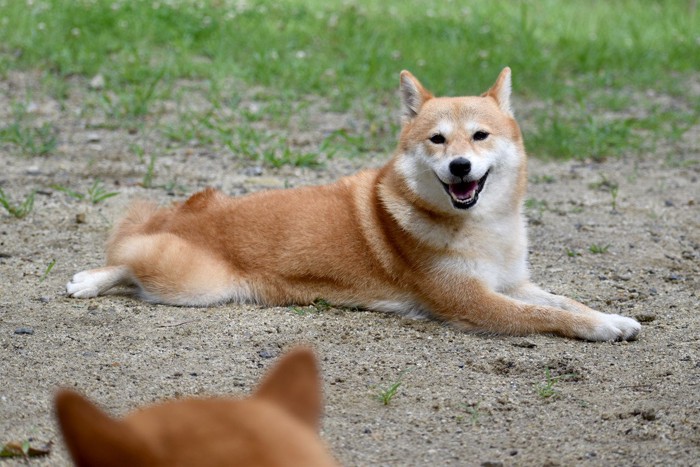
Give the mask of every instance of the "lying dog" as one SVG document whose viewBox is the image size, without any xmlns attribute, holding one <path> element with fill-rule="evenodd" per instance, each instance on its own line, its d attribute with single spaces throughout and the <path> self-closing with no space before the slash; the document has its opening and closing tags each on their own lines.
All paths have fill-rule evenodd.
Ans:
<svg viewBox="0 0 700 467">
<path fill-rule="evenodd" d="M 182 204 L 168 208 L 136 203 L 111 236 L 107 249 L 107 267 L 77 273 L 66 287 L 72 297 L 94 297 L 117 285 L 136 285 L 142 298 L 155 303 L 204 306 L 229 301 L 248 301 L 268 305 L 308 304 L 320 297 L 335 305 L 432 316 L 466 329 L 511 334 L 550 333 L 596 341 L 634 339 L 640 331 L 639 323 L 627 317 L 595 311 L 571 299 L 547 293 L 529 281 L 526 229 L 522 208 L 526 185 L 526 157 L 521 134 L 510 107 L 511 72 L 505 67 L 494 85 L 480 97 L 434 98 L 407 70 L 400 74 L 403 109 L 403 125 L 395 156 L 381 169 L 358 173 L 330 185 L 264 192 L 233 199 L 211 189 L 197 193 Z"/>
<path fill-rule="evenodd" d="M 74 391 L 62 390 L 56 395 L 56 412 L 63 436 L 73 459 L 78 467 L 157 466 L 291 466 L 333 466 L 337 465 L 316 435 L 321 413 L 321 390 L 315 359 L 310 350 L 297 349 L 284 356 L 251 397 L 244 400 L 222 399 L 187 399 L 170 401 L 134 412 L 122 420 L 114 420 Z"/>
</svg>

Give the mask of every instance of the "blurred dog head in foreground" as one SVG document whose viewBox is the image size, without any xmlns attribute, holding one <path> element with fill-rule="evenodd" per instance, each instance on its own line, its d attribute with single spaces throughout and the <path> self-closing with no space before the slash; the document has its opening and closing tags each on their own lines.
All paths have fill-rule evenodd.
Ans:
<svg viewBox="0 0 700 467">
<path fill-rule="evenodd" d="M 322 408 L 320 383 L 316 360 L 311 350 L 300 348 L 285 355 L 269 373 L 251 397 L 241 400 L 223 398 L 201 399 L 192 398 L 165 402 L 140 409 L 121 419 L 112 418 L 79 394 L 70 390 L 59 390 L 55 402 L 57 418 L 70 454 L 77 466 L 225 466 L 338 466 L 317 435 Z"/>
</svg>

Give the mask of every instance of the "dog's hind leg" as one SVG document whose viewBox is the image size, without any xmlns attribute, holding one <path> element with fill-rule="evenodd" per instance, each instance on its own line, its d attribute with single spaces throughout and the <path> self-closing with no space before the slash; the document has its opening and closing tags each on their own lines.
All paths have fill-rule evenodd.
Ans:
<svg viewBox="0 0 700 467">
<path fill-rule="evenodd" d="M 66 285 L 66 289 L 69 296 L 77 298 L 88 298 L 95 297 L 118 285 L 128 285 L 133 283 L 133 279 L 128 267 L 123 266 L 109 266 L 101 268 L 83 271 L 74 275 L 70 282 Z"/>
<path fill-rule="evenodd" d="M 150 302 L 189 306 L 204 306 L 227 301 L 254 301 L 255 297 L 250 287 L 224 260 L 208 249 L 170 233 L 156 233 L 129 236 L 115 243 L 110 249 L 108 255 L 108 264 L 125 265 L 138 288 L 140 297 Z"/>
</svg>

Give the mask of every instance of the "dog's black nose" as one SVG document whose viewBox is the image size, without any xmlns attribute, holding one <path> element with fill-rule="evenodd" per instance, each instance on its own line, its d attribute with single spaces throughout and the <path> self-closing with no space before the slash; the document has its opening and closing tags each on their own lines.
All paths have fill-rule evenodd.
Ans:
<svg viewBox="0 0 700 467">
<path fill-rule="evenodd" d="M 449 166 L 450 172 L 454 175 L 458 177 L 463 177 L 469 174 L 471 168 L 471 164 L 469 160 L 465 158 L 460 157 L 450 162 Z"/>
</svg>

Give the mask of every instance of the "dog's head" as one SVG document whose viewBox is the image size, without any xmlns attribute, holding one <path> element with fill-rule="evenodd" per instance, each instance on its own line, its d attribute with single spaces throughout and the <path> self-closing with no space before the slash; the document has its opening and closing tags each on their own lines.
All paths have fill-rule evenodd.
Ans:
<svg viewBox="0 0 700 467">
<path fill-rule="evenodd" d="M 315 359 L 310 350 L 298 349 L 283 357 L 251 397 L 245 400 L 221 399 L 188 399 L 171 401 L 141 409 L 120 420 L 111 418 L 82 396 L 73 391 L 63 390 L 56 395 L 56 413 L 63 436 L 73 459 L 78 466 L 183 466 L 187 465 L 210 466 L 332 466 L 337 465 L 316 435 L 321 411 L 320 385 Z"/>
<path fill-rule="evenodd" d="M 525 183 L 525 153 L 519 127 L 514 119 L 510 103 L 511 73 L 509 68 L 505 68 L 491 88 L 480 96 L 454 97 L 434 97 L 408 70 L 401 73 L 400 86 L 403 108 L 403 125 L 398 148 L 396 166 L 408 187 L 416 197 L 429 204 L 434 209 L 447 212 L 472 211 L 480 204 L 512 203 L 522 197 Z"/>
</svg>

